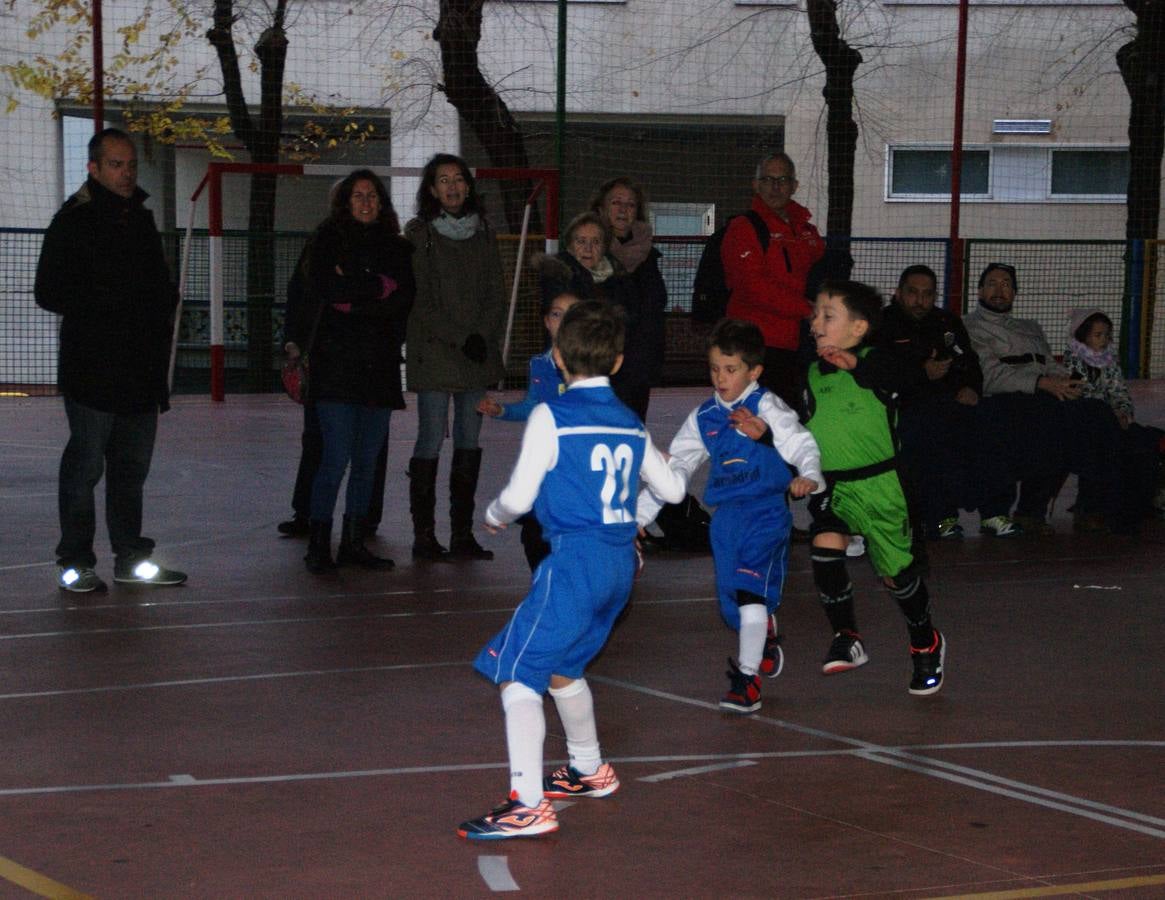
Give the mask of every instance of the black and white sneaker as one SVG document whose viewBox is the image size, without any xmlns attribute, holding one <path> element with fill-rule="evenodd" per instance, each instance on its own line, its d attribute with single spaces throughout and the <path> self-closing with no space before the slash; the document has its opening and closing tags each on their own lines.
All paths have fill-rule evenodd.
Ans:
<svg viewBox="0 0 1165 900">
<path fill-rule="evenodd" d="M 945 654 L 947 648 L 946 641 L 941 633 L 935 628 L 933 644 L 928 648 L 922 649 L 911 647 L 911 654 L 914 670 L 909 689 L 910 694 L 922 696 L 935 693 L 940 690 L 943 682 Z"/>
<path fill-rule="evenodd" d="M 822 670 L 824 674 L 835 674 L 848 671 L 866 664 L 868 660 L 861 637 L 856 632 L 845 630 L 835 635 L 823 664 Z"/>
<path fill-rule="evenodd" d="M 114 581 L 118 583 L 158 586 L 170 586 L 183 584 L 187 579 L 186 573 L 167 569 L 147 559 L 136 562 L 129 566 L 115 566 Z"/>
</svg>

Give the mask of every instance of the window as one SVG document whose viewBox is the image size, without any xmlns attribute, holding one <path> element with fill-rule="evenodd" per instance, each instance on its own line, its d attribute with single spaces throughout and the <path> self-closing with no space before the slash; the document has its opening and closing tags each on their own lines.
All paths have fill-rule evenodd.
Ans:
<svg viewBox="0 0 1165 900">
<path fill-rule="evenodd" d="M 951 151 L 947 149 L 892 149 L 890 157 L 890 197 L 932 198 L 949 196 L 951 181 Z M 984 150 L 968 150 L 963 151 L 960 192 L 964 196 L 989 196 L 989 152 Z"/>
<path fill-rule="evenodd" d="M 1053 197 L 1109 197 L 1123 200 L 1126 193 L 1130 168 L 1129 154 L 1127 150 L 1053 150 L 1051 164 L 1051 184 L 1050 191 Z"/>
<path fill-rule="evenodd" d="M 1124 203 L 1129 173 L 1128 149 L 1114 147 L 1057 147 L 1011 144 L 988 145 L 964 148 L 961 193 L 963 201 L 1020 202 L 1038 203 L 1061 202 Z M 905 146 L 888 146 L 885 199 L 889 201 L 948 201 L 950 197 L 950 148 L 942 146 Z"/>
</svg>

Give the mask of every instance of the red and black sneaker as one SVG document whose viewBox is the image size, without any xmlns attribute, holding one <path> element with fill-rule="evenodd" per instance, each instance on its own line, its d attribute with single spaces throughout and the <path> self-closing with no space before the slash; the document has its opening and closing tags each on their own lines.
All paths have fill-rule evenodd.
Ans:
<svg viewBox="0 0 1165 900">
<path fill-rule="evenodd" d="M 781 637 L 778 633 L 775 612 L 769 616 L 768 629 L 759 670 L 759 674 L 767 678 L 774 678 L 782 673 L 784 662 L 784 655 L 781 646 Z"/>
<path fill-rule="evenodd" d="M 914 671 L 909 690 L 910 694 L 922 696 L 936 693 L 942 687 L 946 648 L 946 641 L 941 633 L 936 628 L 933 633 L 934 637 L 931 646 L 927 648 L 919 648 L 911 647 L 911 655 Z"/>
<path fill-rule="evenodd" d="M 737 714 L 751 714 L 761 707 L 760 679 L 758 675 L 745 675 L 730 657 L 728 660 L 729 670 L 726 674 L 730 681 L 730 689 L 719 702 L 719 706 L 724 710 Z"/>
</svg>

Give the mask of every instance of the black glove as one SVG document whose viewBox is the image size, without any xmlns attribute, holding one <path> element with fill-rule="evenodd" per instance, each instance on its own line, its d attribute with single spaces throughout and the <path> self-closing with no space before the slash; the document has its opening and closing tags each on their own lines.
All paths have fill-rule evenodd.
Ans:
<svg viewBox="0 0 1165 900">
<path fill-rule="evenodd" d="M 473 333 L 467 337 L 461 349 L 463 353 L 467 358 L 476 363 L 481 364 L 486 361 L 488 353 L 488 346 L 484 337 L 478 333 Z"/>
</svg>

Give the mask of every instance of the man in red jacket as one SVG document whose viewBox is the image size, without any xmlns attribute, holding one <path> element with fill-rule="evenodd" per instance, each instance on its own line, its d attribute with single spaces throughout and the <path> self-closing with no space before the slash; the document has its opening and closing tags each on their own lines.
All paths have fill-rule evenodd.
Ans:
<svg viewBox="0 0 1165 900">
<path fill-rule="evenodd" d="M 799 403 L 802 375 L 796 359 L 801 322 L 812 313 L 812 304 L 805 294 L 806 282 L 811 266 L 824 255 L 825 242 L 811 222 L 808 209 L 791 200 L 798 187 L 793 160 L 786 153 L 775 153 L 765 157 L 757 167 L 752 186 L 754 193 L 751 208 L 769 228 L 770 240 L 766 251 L 759 242 L 757 232 L 749 216 L 738 216 L 731 221 L 724 238 L 721 251 L 726 283 L 731 292 L 726 315 L 755 323 L 763 333 L 766 346 L 762 383 L 795 409 Z"/>
</svg>

